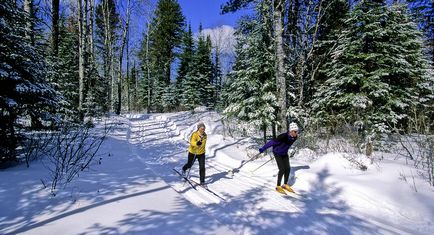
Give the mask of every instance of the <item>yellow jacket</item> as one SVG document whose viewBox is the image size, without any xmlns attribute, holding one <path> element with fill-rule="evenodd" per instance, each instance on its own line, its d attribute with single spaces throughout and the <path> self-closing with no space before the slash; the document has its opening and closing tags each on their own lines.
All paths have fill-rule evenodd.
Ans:
<svg viewBox="0 0 434 235">
<path fill-rule="evenodd" d="M 205 149 L 207 137 L 206 133 L 203 134 L 203 136 L 200 136 L 200 132 L 199 131 L 195 131 L 192 135 L 190 140 L 190 144 L 188 150 L 189 152 L 193 154 L 200 155 L 205 153 Z M 202 144 L 198 146 L 197 143 L 200 140 L 202 140 Z"/>
</svg>

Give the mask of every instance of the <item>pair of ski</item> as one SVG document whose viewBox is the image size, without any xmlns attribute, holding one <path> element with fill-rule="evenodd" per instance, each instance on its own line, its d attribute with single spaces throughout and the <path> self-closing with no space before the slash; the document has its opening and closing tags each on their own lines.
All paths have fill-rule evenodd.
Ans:
<svg viewBox="0 0 434 235">
<path fill-rule="evenodd" d="M 224 201 L 226 200 L 221 196 L 216 193 L 207 187 L 206 185 L 202 184 L 199 183 L 192 179 L 188 178 L 185 176 L 180 172 L 174 168 L 173 167 L 173 171 L 174 171 L 187 182 L 188 182 L 191 187 L 195 190 L 199 190 L 197 188 L 197 186 L 199 186 L 215 196 Z"/>
<path fill-rule="evenodd" d="M 279 194 L 283 196 L 287 196 L 292 197 L 297 199 L 301 199 L 301 195 L 298 193 L 294 191 L 287 190 L 286 188 L 283 188 L 284 192 L 280 192 L 275 189 L 275 191 Z"/>
</svg>

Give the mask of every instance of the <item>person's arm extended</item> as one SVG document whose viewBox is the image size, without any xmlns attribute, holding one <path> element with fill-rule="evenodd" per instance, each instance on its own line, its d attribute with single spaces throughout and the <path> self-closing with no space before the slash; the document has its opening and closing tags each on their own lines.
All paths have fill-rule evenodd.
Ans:
<svg viewBox="0 0 434 235">
<path fill-rule="evenodd" d="M 270 147 L 275 145 L 279 143 L 279 142 L 274 139 L 273 139 L 269 141 L 263 146 L 263 147 L 259 149 L 260 153 L 264 152 L 264 151 Z"/>
</svg>

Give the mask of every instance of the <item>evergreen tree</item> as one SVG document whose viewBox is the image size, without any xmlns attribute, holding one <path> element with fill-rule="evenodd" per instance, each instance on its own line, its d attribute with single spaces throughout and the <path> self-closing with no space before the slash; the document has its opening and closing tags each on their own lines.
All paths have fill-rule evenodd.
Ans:
<svg viewBox="0 0 434 235">
<path fill-rule="evenodd" d="M 347 29 L 343 30 L 337 47 L 332 54 L 333 60 L 324 66 L 323 70 L 327 77 L 326 82 L 321 86 L 312 103 L 313 111 L 319 121 L 324 123 L 328 126 L 339 126 L 347 124 L 356 126 L 360 132 L 373 134 L 389 130 L 393 126 L 403 128 L 407 124 L 409 109 L 419 92 L 418 85 L 426 81 L 426 61 L 423 56 L 421 36 L 415 25 L 409 18 L 404 5 L 396 4 L 389 8 L 383 1 L 373 0 L 365 0 L 356 6 L 349 16 Z"/>
<path fill-rule="evenodd" d="M 131 101 L 130 101 L 132 108 L 131 110 L 138 111 L 139 111 L 138 91 L 138 77 L 137 70 L 135 64 L 131 70 L 131 74 L 129 78 L 129 85 L 130 91 L 129 93 L 131 97 Z"/>
<path fill-rule="evenodd" d="M 32 44 L 31 40 L 25 37 L 26 33 L 26 22 L 31 21 L 24 12 L 20 9 L 11 1 L 0 1 L 0 87 L 2 87 L 0 94 L 0 137 L 2 140 L 0 144 L 0 164 L 7 161 L 16 159 L 16 149 L 18 145 L 24 138 L 21 134 L 24 129 L 30 127 L 22 122 L 29 119 L 29 117 L 36 118 L 40 121 L 55 121 L 55 115 L 49 111 L 56 109 L 59 98 L 51 85 L 46 82 L 47 66 L 44 59 L 41 54 Z"/>
<path fill-rule="evenodd" d="M 215 93 L 216 95 L 215 74 L 215 66 L 212 62 L 212 45 L 211 40 L 209 34 L 206 38 L 206 41 L 204 53 L 200 60 L 202 60 L 201 67 L 203 68 L 203 72 L 205 75 L 203 80 L 205 87 L 205 93 L 203 94 L 204 100 L 204 105 L 208 107 L 214 107 L 216 102 L 216 98 Z M 199 52 L 199 47 L 198 50 Z"/>
<path fill-rule="evenodd" d="M 150 80 L 148 80 L 147 71 L 146 65 L 142 65 L 140 69 L 142 71 L 139 76 L 138 87 L 138 104 L 139 108 L 137 109 L 141 110 L 143 108 L 148 107 L 148 99 L 150 99 L 150 95 L 149 94 L 151 86 L 149 85 Z"/>
<path fill-rule="evenodd" d="M 181 8 L 177 0 L 159 0 L 155 12 L 155 16 L 152 20 L 150 27 L 149 37 L 150 47 L 150 53 L 152 68 L 152 76 L 154 81 L 152 91 L 153 89 L 152 105 L 160 111 L 162 110 L 163 98 L 165 88 L 170 85 L 172 63 L 176 55 L 174 50 L 180 45 L 184 29 L 184 17 L 182 13 Z"/>
<path fill-rule="evenodd" d="M 307 74 L 311 79 L 307 79 L 305 86 L 306 92 L 304 103 L 308 103 L 312 99 L 317 87 L 319 87 L 326 79 L 326 75 L 317 69 L 322 67 L 330 58 L 330 54 L 337 44 L 339 35 L 345 26 L 344 22 L 348 17 L 350 8 L 347 0 L 328 0 L 324 2 L 324 6 L 329 6 L 324 8 L 324 13 L 321 24 L 319 26 L 317 35 L 317 44 L 313 48 L 313 53 L 312 60 L 306 63 L 310 64 Z"/>
<path fill-rule="evenodd" d="M 411 3 L 410 5 L 411 9 L 415 12 L 416 17 L 418 18 L 420 23 L 420 27 L 423 31 L 425 33 L 425 37 L 427 46 L 427 53 L 431 60 L 431 65 L 434 65 L 434 1 L 430 0 L 406 0 Z"/>
<path fill-rule="evenodd" d="M 193 60 L 189 70 L 187 74 L 184 79 L 183 85 L 184 89 L 183 96 L 183 105 L 190 109 L 200 105 L 210 106 L 213 102 L 213 94 L 214 88 L 211 84 L 213 75 L 213 67 L 211 59 L 211 50 L 210 39 L 205 39 L 202 33 L 202 27 L 200 26 L 199 32 L 199 36 L 197 44 L 197 48 L 193 56 Z"/>
<path fill-rule="evenodd" d="M 226 117 L 235 117 L 240 120 L 246 121 L 264 130 L 276 120 L 277 102 L 275 81 L 274 76 L 274 66 L 275 64 L 272 38 L 270 37 L 272 28 L 271 22 L 268 18 L 268 6 L 263 5 L 257 9 L 258 14 L 255 19 L 246 19 L 240 23 L 240 28 L 237 33 L 236 60 L 232 72 L 228 75 L 228 79 L 223 92 L 223 96 L 226 107 L 223 112 Z"/>
<path fill-rule="evenodd" d="M 162 106 L 164 107 L 164 111 L 170 112 L 171 111 L 175 110 L 176 106 L 176 96 L 177 98 L 176 89 L 176 84 L 175 82 L 171 82 L 170 85 L 165 88 L 163 97 L 162 98 L 163 101 Z"/>
<path fill-rule="evenodd" d="M 221 70 L 220 59 L 219 53 L 215 53 L 213 71 L 213 82 L 211 83 L 215 88 L 214 97 L 214 101 L 217 108 L 223 108 L 221 107 L 222 103 L 221 97 L 222 89 L 223 75 Z"/>
<path fill-rule="evenodd" d="M 65 22 L 60 22 L 59 27 L 59 39 L 58 53 L 56 67 L 56 71 L 58 75 L 55 82 L 59 91 L 64 98 L 62 108 L 60 112 L 65 115 L 65 119 L 69 119 L 78 121 L 78 92 L 76 88 L 78 87 L 78 32 L 76 26 L 77 23 L 73 17 L 69 17 Z"/>
<path fill-rule="evenodd" d="M 182 95 L 185 89 L 184 86 L 184 81 L 189 70 L 191 69 L 192 65 L 194 49 L 194 42 L 191 27 L 191 25 L 189 25 L 188 30 L 184 35 L 182 46 L 182 51 L 180 55 L 180 61 L 179 66 L 177 72 L 176 85 L 175 89 L 176 89 L 175 103 L 177 106 L 182 105 L 183 105 L 182 100 Z"/>
</svg>

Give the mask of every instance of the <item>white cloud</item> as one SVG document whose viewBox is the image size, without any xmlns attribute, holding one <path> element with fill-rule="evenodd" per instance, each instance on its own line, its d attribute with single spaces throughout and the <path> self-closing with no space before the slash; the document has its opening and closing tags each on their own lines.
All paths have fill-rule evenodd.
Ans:
<svg viewBox="0 0 434 235">
<path fill-rule="evenodd" d="M 235 29 L 231 26 L 226 25 L 222 25 L 222 26 L 214 28 L 208 28 L 203 30 L 202 33 L 207 36 L 209 35 L 212 43 L 213 47 L 217 49 L 219 54 L 226 54 L 233 55 L 234 53 L 235 39 L 234 32 L 235 34 Z"/>
<path fill-rule="evenodd" d="M 215 28 L 211 28 L 203 29 L 202 32 L 205 36 L 210 36 L 211 42 L 213 47 L 214 53 L 218 53 L 220 56 L 220 63 L 222 70 L 223 74 L 227 74 L 230 71 L 235 58 L 235 49 L 236 39 L 234 35 L 235 29 L 231 26 L 227 25 L 223 25 Z"/>
</svg>

